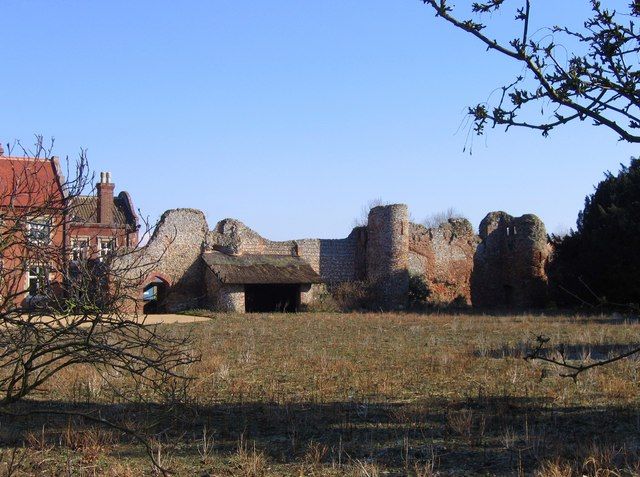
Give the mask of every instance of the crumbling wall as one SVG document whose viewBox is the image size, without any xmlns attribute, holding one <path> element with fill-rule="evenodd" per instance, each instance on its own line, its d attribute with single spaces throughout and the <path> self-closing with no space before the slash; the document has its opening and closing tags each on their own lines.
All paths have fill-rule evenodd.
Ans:
<svg viewBox="0 0 640 477">
<path fill-rule="evenodd" d="M 380 302 L 380 307 L 384 309 L 400 309 L 406 306 L 409 283 L 409 230 L 408 207 L 403 204 L 395 204 L 391 205 L 374 207 L 369 212 L 367 229 L 366 268 L 367 279 L 371 284 Z"/>
<path fill-rule="evenodd" d="M 164 212 L 148 243 L 142 248 L 114 259 L 112 266 L 115 275 L 126 279 L 131 290 L 128 294 L 135 303 L 127 303 L 125 308 L 140 310 L 143 287 L 156 276 L 161 277 L 169 282 L 166 297 L 159 305 L 163 311 L 173 312 L 200 306 L 205 298 L 205 288 L 203 282 L 203 267 L 200 257 L 208 228 L 205 216 L 201 211 L 193 209 L 175 209 Z"/>
<path fill-rule="evenodd" d="M 354 229 L 348 237 L 343 239 L 306 239 L 283 241 L 272 241 L 263 237 L 239 221 L 232 219 L 224 219 L 217 224 L 215 228 L 207 234 L 206 248 L 232 254 L 266 254 L 299 256 L 309 263 L 314 270 L 330 285 L 364 278 L 364 270 L 363 251 L 366 241 L 366 232 L 362 227 Z"/>
<path fill-rule="evenodd" d="M 530 308 L 544 306 L 547 296 L 547 280 L 546 267 L 550 254 L 550 248 L 545 227 L 542 221 L 534 215 L 530 214 L 515 218 L 504 212 L 492 212 L 487 215 L 480 224 L 480 234 L 481 242 L 476 250 L 471 284 L 472 300 L 475 307 L 492 307 L 501 306 L 515 308 Z"/>
<path fill-rule="evenodd" d="M 248 254 L 296 255 L 294 241 L 271 241 L 264 238 L 241 222 L 234 219 L 224 219 L 217 223 L 215 228 L 207 234 L 207 248 L 221 251 L 230 254 L 239 255 Z"/>
<path fill-rule="evenodd" d="M 474 257 L 479 240 L 470 222 L 466 219 L 450 219 L 436 228 L 428 228 L 418 224 L 410 223 L 409 260 L 409 273 L 422 276 L 427 284 L 430 291 L 429 302 L 441 305 L 447 305 L 460 298 L 467 304 L 471 305 L 471 279 L 474 263 Z"/>
<path fill-rule="evenodd" d="M 297 254 L 308 262 L 327 284 L 334 285 L 345 282 L 365 279 L 365 263 L 364 254 L 367 237 L 366 228 L 357 226 L 345 239 L 310 239 L 294 240 Z"/>
<path fill-rule="evenodd" d="M 544 225 L 537 217 L 530 215 L 514 218 L 503 212 L 495 212 L 487 215 L 480 225 L 480 237 L 475 235 L 470 223 L 463 219 L 452 219 L 435 229 L 409 223 L 407 206 L 402 204 L 374 207 L 370 212 L 367 227 L 356 227 L 346 238 L 334 240 L 314 239 L 271 241 L 261 236 L 237 220 L 227 219 L 221 221 L 210 232 L 203 212 L 192 209 L 174 209 L 164 213 L 147 246 L 114 259 L 114 272 L 121 266 L 135 287 L 132 294 L 137 304 L 141 304 L 143 286 L 157 277 L 168 283 L 168 292 L 160 306 L 163 311 L 171 312 L 201 306 L 214 306 L 220 310 L 242 312 L 244 308 L 244 287 L 222 285 L 204 265 L 200 255 L 207 250 L 218 250 L 231 254 L 267 254 L 301 256 L 321 276 L 325 284 L 308 286 L 301 290 L 302 304 L 308 304 L 321 287 L 362 280 L 369 281 L 380 302 L 370 304 L 385 309 L 399 309 L 405 307 L 409 283 L 409 272 L 423 275 L 432 293 L 431 300 L 440 304 L 449 303 L 459 297 L 480 307 L 506 306 L 517 307 L 534 307 L 544 304 L 547 287 L 546 266 L 550 252 Z"/>
</svg>

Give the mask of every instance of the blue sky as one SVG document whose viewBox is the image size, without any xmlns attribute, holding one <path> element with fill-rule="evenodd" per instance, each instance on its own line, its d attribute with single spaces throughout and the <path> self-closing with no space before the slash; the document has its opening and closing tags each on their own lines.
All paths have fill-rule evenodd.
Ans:
<svg viewBox="0 0 640 477">
<path fill-rule="evenodd" d="M 5 143 L 17 138 L 28 141 L 35 132 L 56 137 L 56 154 L 74 156 L 81 147 L 87 148 L 93 169 L 111 171 L 118 190 L 126 188 L 145 215 L 156 218 L 168 208 L 191 207 L 204 210 L 211 225 L 225 217 L 236 217 L 270 239 L 347 236 L 363 205 L 372 198 L 408 203 L 415 220 L 454 206 L 477 226 L 487 212 L 502 209 L 512 214 L 537 213 L 551 232 L 573 226 L 584 199 L 607 170 L 615 170 L 637 152 L 637 147 L 618 142 L 612 132 L 579 123 L 542 138 L 537 132 L 491 130 L 488 136 L 474 139 L 472 155 L 463 151 L 467 131 L 459 129 L 467 106 L 486 99 L 495 88 L 508 82 L 521 70 L 438 19 L 419 0 L 291 0 L 132 1 L 4 0 L 2 4 L 3 32 L 0 48 L 3 70 L 0 76 L 0 140 Z M 543 2 L 533 17 L 539 25 L 580 21 L 584 13 L 572 2 Z M 496 36 L 506 35 L 507 17 L 496 16 Z M 626 1 L 608 2 L 623 7 Z"/>
</svg>

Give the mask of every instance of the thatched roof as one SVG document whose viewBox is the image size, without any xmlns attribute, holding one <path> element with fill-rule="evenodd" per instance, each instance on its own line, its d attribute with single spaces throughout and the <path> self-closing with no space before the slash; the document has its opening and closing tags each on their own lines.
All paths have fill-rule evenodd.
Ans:
<svg viewBox="0 0 640 477">
<path fill-rule="evenodd" d="M 216 251 L 202 254 L 203 260 L 216 276 L 225 284 L 305 284 L 322 282 L 321 278 L 308 263 L 299 257 L 293 256 L 269 255 L 245 255 L 235 256 Z"/>
</svg>

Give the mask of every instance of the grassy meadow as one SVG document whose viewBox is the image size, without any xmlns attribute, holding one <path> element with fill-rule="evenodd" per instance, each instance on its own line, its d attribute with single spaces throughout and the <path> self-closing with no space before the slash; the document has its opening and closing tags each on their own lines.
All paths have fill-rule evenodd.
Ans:
<svg viewBox="0 0 640 477">
<path fill-rule="evenodd" d="M 116 374 L 105 381 L 89 367 L 69 368 L 51 380 L 36 400 L 16 406 L 15 412 L 27 413 L 35 405 L 53 410 L 93 413 L 148 437 L 157 460 L 180 476 L 303 476 L 487 475 L 594 476 L 640 475 L 639 361 L 630 358 L 586 373 L 576 381 L 560 377 L 554 366 L 522 359 L 538 334 L 551 338 L 549 345 L 571 359 L 602 359 L 639 341 L 640 322 L 615 316 L 493 316 L 430 314 L 336 314 L 310 313 L 293 315 L 212 315 L 209 322 L 166 326 L 169 333 L 191 333 L 202 360 L 186 371 L 193 379 L 187 389 L 172 381 L 153 391 Z M 156 474 L 141 444 L 118 430 L 69 416 L 0 417 L 0 475 L 131 476 Z M 144 403 L 152 395 L 154 404 Z"/>
</svg>

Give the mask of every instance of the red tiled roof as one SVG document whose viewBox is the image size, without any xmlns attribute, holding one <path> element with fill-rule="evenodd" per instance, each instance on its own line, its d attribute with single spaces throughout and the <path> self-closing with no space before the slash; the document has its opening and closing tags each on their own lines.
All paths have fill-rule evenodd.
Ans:
<svg viewBox="0 0 640 477">
<path fill-rule="evenodd" d="M 37 159 L 18 157 L 0 156 L 0 206 L 29 207 L 37 207 L 50 206 L 54 208 L 62 207 L 63 192 L 54 159 Z"/>
</svg>

